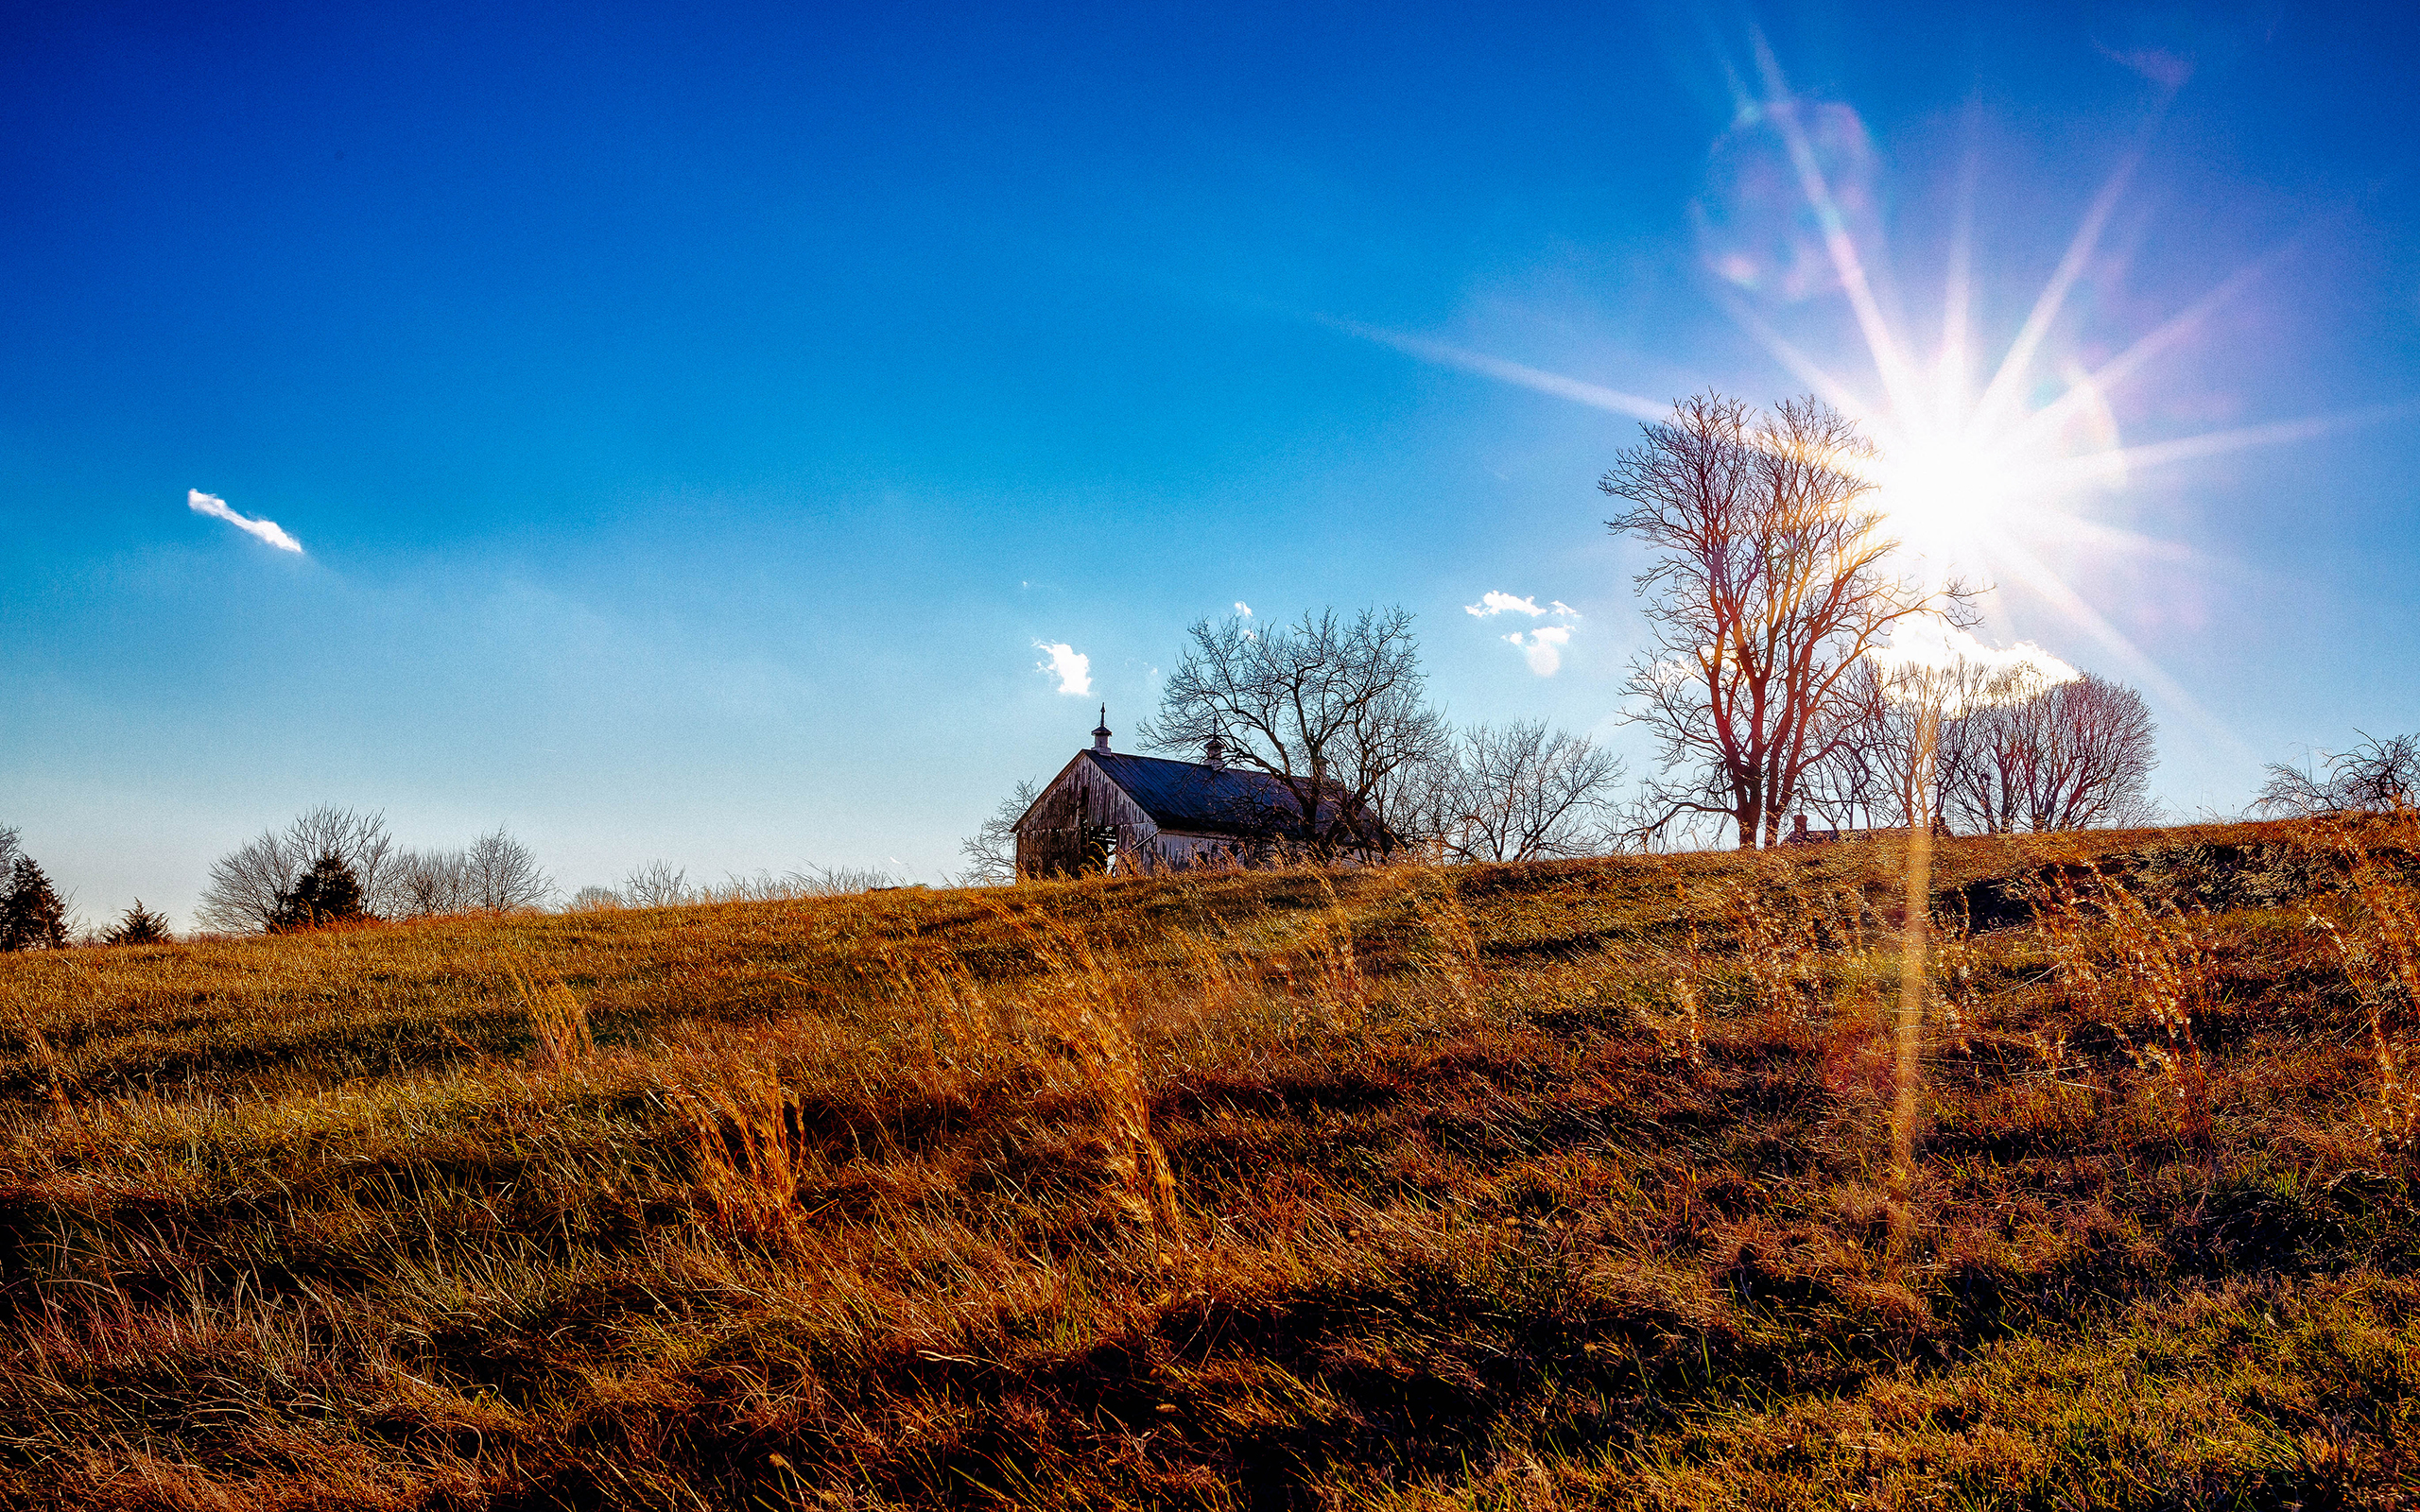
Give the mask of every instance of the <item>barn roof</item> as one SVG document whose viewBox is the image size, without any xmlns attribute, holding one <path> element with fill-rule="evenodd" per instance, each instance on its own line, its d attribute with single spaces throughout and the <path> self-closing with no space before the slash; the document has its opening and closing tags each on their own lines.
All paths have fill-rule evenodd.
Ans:
<svg viewBox="0 0 2420 1512">
<path fill-rule="evenodd" d="M 1244 835 L 1267 829 L 1271 814 L 1291 815 L 1298 807 L 1290 792 L 1275 779 L 1262 772 L 1234 769 L 1219 770 L 1203 765 L 1119 753 L 1090 751 L 1085 753 L 1162 829 L 1201 833 Z"/>
</svg>

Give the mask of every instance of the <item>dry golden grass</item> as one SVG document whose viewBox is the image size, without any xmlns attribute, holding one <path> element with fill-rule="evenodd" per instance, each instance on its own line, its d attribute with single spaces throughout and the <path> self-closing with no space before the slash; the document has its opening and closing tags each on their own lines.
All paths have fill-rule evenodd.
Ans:
<svg viewBox="0 0 2420 1512">
<path fill-rule="evenodd" d="M 2387 1505 L 2414 1492 L 2420 1228 L 2413 1217 L 2414 834 L 2396 819 L 2330 831 L 2280 824 L 1941 845 L 1913 1170 L 1895 1182 L 1892 1117 L 1904 902 L 1888 848 L 1354 873 L 1228 874 L 480 920 L 0 958 L 0 1504 L 148 1507 L 1305 1506 Z"/>
</svg>

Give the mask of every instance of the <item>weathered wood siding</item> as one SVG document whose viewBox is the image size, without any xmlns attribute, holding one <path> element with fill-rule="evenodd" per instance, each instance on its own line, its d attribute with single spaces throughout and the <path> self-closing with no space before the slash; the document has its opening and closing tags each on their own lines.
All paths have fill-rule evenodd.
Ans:
<svg viewBox="0 0 2420 1512">
<path fill-rule="evenodd" d="M 1044 791 L 1017 826 L 1016 859 L 1020 877 L 1076 876 L 1109 868 L 1120 872 L 1153 869 L 1159 863 L 1159 832 L 1154 822 L 1090 761 L 1080 756 Z"/>
</svg>

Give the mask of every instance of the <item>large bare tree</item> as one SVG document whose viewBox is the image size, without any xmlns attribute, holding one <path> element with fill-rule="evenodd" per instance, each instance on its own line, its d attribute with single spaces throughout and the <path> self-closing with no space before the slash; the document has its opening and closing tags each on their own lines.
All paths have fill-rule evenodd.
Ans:
<svg viewBox="0 0 2420 1512">
<path fill-rule="evenodd" d="M 2052 686 L 2039 696 L 2041 734 L 2026 794 L 2026 819 L 2033 831 L 2094 827 L 2122 820 L 2139 806 L 2155 759 L 2155 727 L 2146 702 L 2135 690 L 2089 675 Z"/>
<path fill-rule="evenodd" d="M 1607 524 L 1648 548 L 1651 563 L 1636 579 L 1654 639 L 1627 683 L 1637 701 L 1631 715 L 1658 736 L 1664 772 L 1642 807 L 1648 826 L 1659 830 L 1695 814 L 1734 820 L 1741 849 L 1773 842 L 1810 769 L 1847 729 L 1841 716 L 1849 673 L 1900 621 L 1925 614 L 1968 623 L 1968 591 L 1956 584 L 1928 592 L 1888 569 L 1897 545 L 1870 504 L 1867 465 L 1875 453 L 1853 421 L 1812 397 L 1784 402 L 1769 414 L 1713 392 L 1677 402 L 1669 420 L 1647 424 L 1639 443 L 1620 454 L 1599 488 L 1630 507 Z"/>
<path fill-rule="evenodd" d="M 1428 707 L 1409 610 L 1366 608 L 1348 621 L 1331 610 L 1264 629 L 1244 617 L 1197 621 L 1187 631 L 1191 644 L 1165 684 L 1158 718 L 1137 731 L 1147 748 L 1197 753 L 1219 738 L 1230 765 L 1268 773 L 1289 796 L 1293 813 L 1269 816 L 1272 837 L 1324 862 L 1348 852 L 1386 855 L 1403 839 L 1384 818 L 1405 771 L 1439 759 L 1450 736 L 1442 716 Z"/>
</svg>

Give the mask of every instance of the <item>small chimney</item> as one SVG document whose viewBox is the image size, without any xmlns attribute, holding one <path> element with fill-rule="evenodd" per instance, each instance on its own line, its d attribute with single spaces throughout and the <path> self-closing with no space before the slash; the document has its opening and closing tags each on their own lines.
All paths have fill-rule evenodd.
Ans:
<svg viewBox="0 0 2420 1512">
<path fill-rule="evenodd" d="M 1092 748 L 1097 754 L 1111 754 L 1110 737 L 1113 732 L 1106 725 L 1105 703 L 1101 708 L 1100 715 L 1101 723 L 1093 730 L 1094 741 Z"/>
<path fill-rule="evenodd" d="M 1225 745 L 1219 733 L 1215 730 L 1206 744 L 1207 765 L 1212 771 L 1223 773 L 1227 768 Z"/>
</svg>

